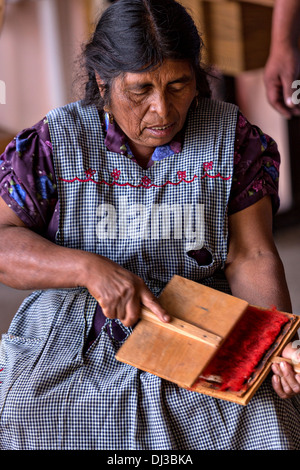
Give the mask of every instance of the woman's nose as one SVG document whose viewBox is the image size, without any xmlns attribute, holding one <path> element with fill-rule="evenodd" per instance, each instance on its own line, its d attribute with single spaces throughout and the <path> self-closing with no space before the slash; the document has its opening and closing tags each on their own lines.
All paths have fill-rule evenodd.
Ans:
<svg viewBox="0 0 300 470">
<path fill-rule="evenodd" d="M 160 92 L 156 92 L 158 93 L 153 94 L 151 102 L 151 111 L 156 112 L 156 114 L 163 118 L 167 117 L 169 113 L 170 105 L 169 97 L 168 97 L 167 93 Z"/>
</svg>

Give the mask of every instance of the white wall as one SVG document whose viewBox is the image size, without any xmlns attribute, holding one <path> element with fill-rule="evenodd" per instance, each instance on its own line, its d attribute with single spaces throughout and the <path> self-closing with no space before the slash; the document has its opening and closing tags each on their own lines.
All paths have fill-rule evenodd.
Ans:
<svg viewBox="0 0 300 470">
<path fill-rule="evenodd" d="M 13 133 L 33 124 L 39 120 L 51 109 L 72 100 L 74 96 L 73 86 L 73 63 L 80 52 L 81 43 L 87 38 L 87 1 L 81 0 L 22 0 L 7 4 L 4 23 L 0 37 L 0 79 L 6 83 L 6 105 L 0 105 L 0 127 Z"/>
</svg>

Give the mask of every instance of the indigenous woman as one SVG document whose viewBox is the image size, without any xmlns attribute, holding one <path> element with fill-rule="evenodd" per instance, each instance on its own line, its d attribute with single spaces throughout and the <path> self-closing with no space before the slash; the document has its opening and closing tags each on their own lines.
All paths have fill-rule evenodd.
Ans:
<svg viewBox="0 0 300 470">
<path fill-rule="evenodd" d="M 11 287 L 35 290 L 23 303 L 2 340 L 0 422 L 0 449 L 300 449 L 299 404 L 299 379 L 288 364 L 284 370 L 274 364 L 272 379 L 265 381 L 246 408 L 180 388 L 176 385 L 117 361 L 114 354 L 131 332 L 139 318 L 142 304 L 151 309 L 162 322 L 169 321 L 169 314 L 158 304 L 157 297 L 174 274 L 233 294 L 255 305 L 292 311 L 282 265 L 272 239 L 272 216 L 278 208 L 278 180 L 279 158 L 275 141 L 247 121 L 235 105 L 212 100 L 206 75 L 200 64 L 201 40 L 192 20 L 183 7 L 173 0 L 118 0 L 104 12 L 84 53 L 88 77 L 85 99 L 52 111 L 36 125 L 21 132 L 1 156 L 0 239 L 4 248 L 0 261 L 0 280 Z"/>
</svg>

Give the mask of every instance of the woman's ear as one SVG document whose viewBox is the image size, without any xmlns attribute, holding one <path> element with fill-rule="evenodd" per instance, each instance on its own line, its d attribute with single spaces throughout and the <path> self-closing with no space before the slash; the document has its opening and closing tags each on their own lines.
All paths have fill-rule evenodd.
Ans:
<svg viewBox="0 0 300 470">
<path fill-rule="evenodd" d="M 103 100 L 104 97 L 105 91 L 105 83 L 101 78 L 97 72 L 95 72 L 96 81 L 99 89 L 100 94 Z"/>
</svg>

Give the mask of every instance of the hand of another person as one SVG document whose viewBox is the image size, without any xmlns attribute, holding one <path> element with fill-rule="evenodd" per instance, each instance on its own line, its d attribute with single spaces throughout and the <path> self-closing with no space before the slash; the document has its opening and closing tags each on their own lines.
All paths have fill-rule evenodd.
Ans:
<svg viewBox="0 0 300 470">
<path fill-rule="evenodd" d="M 295 372 L 292 365 L 284 361 L 279 364 L 272 364 L 272 370 L 274 374 L 272 378 L 273 387 L 277 394 L 282 398 L 289 398 L 297 394 L 300 394 L 300 373 Z M 286 346 L 282 353 L 282 357 L 293 360 L 300 363 L 300 349 L 296 348 L 300 346 L 300 341 L 294 341 Z"/>
<path fill-rule="evenodd" d="M 166 311 L 161 307 L 156 298 L 148 288 L 142 279 L 119 265 L 108 259 L 101 256 L 89 254 L 92 258 L 89 263 L 86 276 L 87 280 L 83 285 L 88 289 L 90 293 L 99 303 L 105 316 L 112 319 L 118 319 L 126 326 L 133 326 L 139 319 L 142 305 L 149 308 L 162 321 L 166 322 L 170 319 Z"/>
<path fill-rule="evenodd" d="M 286 47 L 277 47 L 275 51 L 271 53 L 267 62 L 264 73 L 264 79 L 267 97 L 270 104 L 285 117 L 289 118 L 300 115 L 300 105 L 296 103 L 299 99 L 299 93 L 292 86 L 295 80 L 300 79 L 300 51 L 298 48 Z M 293 93 L 296 98 L 293 99 Z"/>
</svg>

